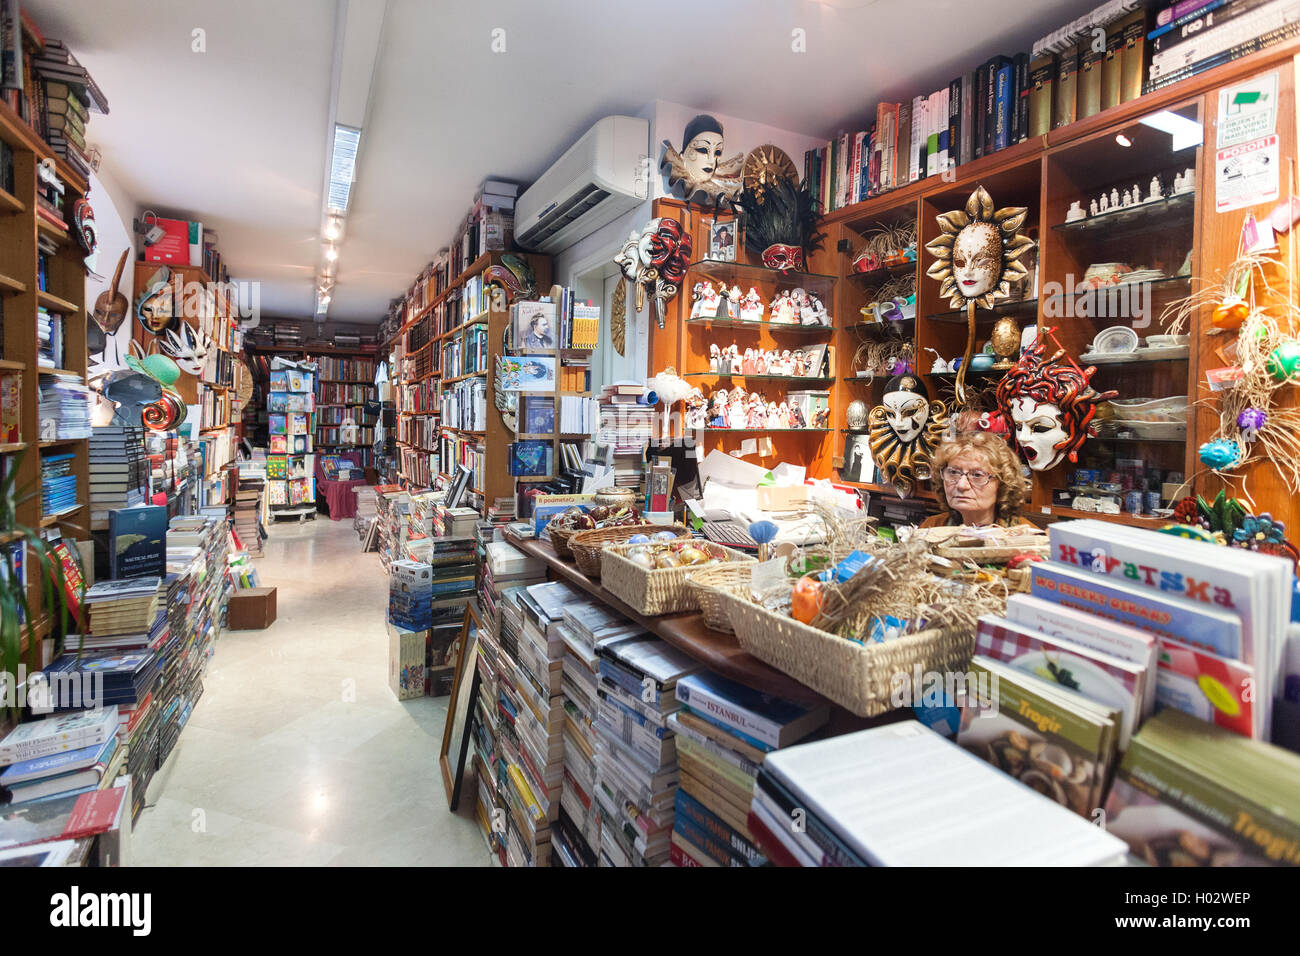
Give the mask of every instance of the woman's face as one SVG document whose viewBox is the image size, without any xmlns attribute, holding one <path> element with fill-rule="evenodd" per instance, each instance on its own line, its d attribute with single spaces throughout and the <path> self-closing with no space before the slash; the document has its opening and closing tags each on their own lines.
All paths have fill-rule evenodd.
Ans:
<svg viewBox="0 0 1300 956">
<path fill-rule="evenodd" d="M 1021 397 L 1011 402 L 1011 415 L 1017 442 L 1023 453 L 1030 468 L 1037 471 L 1050 470 L 1062 460 L 1064 452 L 1056 447 L 1067 440 L 1068 436 L 1063 426 L 1063 418 L 1060 408 L 1056 404 L 1038 402 L 1031 398 Z"/>
<path fill-rule="evenodd" d="M 970 523 L 970 518 L 987 516 L 995 509 L 1000 484 L 984 454 L 972 451 L 965 451 L 949 460 L 945 468 L 967 473 L 980 472 L 990 476 L 990 480 L 982 487 L 976 487 L 970 479 L 964 476 L 954 483 L 944 479 L 944 492 L 951 508 L 962 514 L 964 522 Z"/>
<path fill-rule="evenodd" d="M 1002 245 L 998 228 L 991 223 L 978 222 L 967 225 L 959 233 L 953 245 L 953 269 L 960 293 L 967 299 L 978 298 L 993 290 L 1001 271 Z"/>
</svg>

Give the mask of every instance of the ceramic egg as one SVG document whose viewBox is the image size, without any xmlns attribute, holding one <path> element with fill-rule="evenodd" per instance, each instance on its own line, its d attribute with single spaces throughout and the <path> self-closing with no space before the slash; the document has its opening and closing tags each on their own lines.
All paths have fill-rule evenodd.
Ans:
<svg viewBox="0 0 1300 956">
<path fill-rule="evenodd" d="M 650 540 L 649 536 L 642 534 L 638 534 L 631 536 L 628 540 L 628 544 L 647 544 Z"/>
</svg>

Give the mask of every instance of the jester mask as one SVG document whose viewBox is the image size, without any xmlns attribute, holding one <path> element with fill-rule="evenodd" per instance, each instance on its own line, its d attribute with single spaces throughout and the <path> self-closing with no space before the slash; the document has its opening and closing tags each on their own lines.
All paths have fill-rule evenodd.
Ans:
<svg viewBox="0 0 1300 956">
<path fill-rule="evenodd" d="M 919 378 L 910 374 L 893 376 L 886 385 L 881 404 L 871 409 L 868 418 L 869 440 L 873 460 L 900 498 L 907 498 L 915 488 L 916 481 L 931 478 L 931 459 L 947 425 L 947 414 L 943 402 L 929 400 L 928 392 Z"/>
<path fill-rule="evenodd" d="M 658 218 L 650 221 L 639 234 L 633 232 L 615 260 L 626 278 L 633 282 L 635 287 L 635 308 L 638 313 L 644 309 L 647 291 L 653 299 L 658 328 L 665 328 L 665 304 L 676 295 L 686 274 L 692 247 L 691 237 L 674 218 Z"/>
<path fill-rule="evenodd" d="M 668 183 L 670 190 L 681 184 L 685 200 L 719 207 L 724 201 L 733 203 L 741 191 L 741 174 L 743 157 L 740 153 L 728 160 L 723 159 L 724 143 L 722 126 L 715 118 L 705 113 L 693 118 L 685 128 L 680 153 L 665 139 L 660 168 L 668 172 Z"/>
</svg>

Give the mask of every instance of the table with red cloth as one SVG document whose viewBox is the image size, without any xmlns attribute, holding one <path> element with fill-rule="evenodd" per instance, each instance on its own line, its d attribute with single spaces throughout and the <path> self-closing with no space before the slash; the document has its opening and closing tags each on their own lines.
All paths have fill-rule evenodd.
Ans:
<svg viewBox="0 0 1300 956">
<path fill-rule="evenodd" d="M 349 480 L 332 480 L 325 477 L 322 465 L 322 456 L 318 454 L 315 461 L 316 481 L 318 492 L 324 496 L 329 515 L 333 521 L 356 517 L 357 505 L 355 488 L 367 485 L 365 477 Z M 361 469 L 362 453 L 354 451 L 335 454 L 330 456 L 351 462 L 355 468 Z"/>
</svg>

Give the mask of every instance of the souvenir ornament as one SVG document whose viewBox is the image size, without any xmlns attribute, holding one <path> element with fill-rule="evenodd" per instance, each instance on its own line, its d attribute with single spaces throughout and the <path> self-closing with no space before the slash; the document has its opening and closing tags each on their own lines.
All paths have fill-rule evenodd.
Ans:
<svg viewBox="0 0 1300 956">
<path fill-rule="evenodd" d="M 517 432 L 517 414 L 518 392 L 505 389 L 505 383 L 509 368 L 509 356 L 503 352 L 497 355 L 494 379 L 494 404 L 501 416 L 504 425 L 512 432 Z M 508 327 L 505 334 L 509 335 Z M 622 288 L 621 282 L 618 288 Z"/>
<path fill-rule="evenodd" d="M 873 460 L 900 498 L 907 498 L 915 488 L 917 481 L 929 479 L 932 474 L 931 459 L 947 425 L 946 409 L 941 401 L 929 401 L 928 392 L 920 379 L 910 374 L 902 374 L 890 379 L 885 388 L 881 405 L 872 408 L 868 416 L 869 445 Z"/>
<path fill-rule="evenodd" d="M 174 327 L 168 327 L 157 339 L 158 347 L 163 354 L 173 359 L 182 371 L 195 376 L 200 376 L 206 350 L 201 342 L 201 336 L 185 322 L 177 322 Z"/>
<path fill-rule="evenodd" d="M 1224 301 L 1214 308 L 1211 314 L 1211 324 L 1217 329 L 1225 331 L 1234 331 L 1239 329 L 1249 314 L 1249 306 L 1245 301 L 1238 298 L 1232 298 Z"/>
<path fill-rule="evenodd" d="M 741 190 L 742 153 L 723 161 L 724 143 L 723 128 L 715 118 L 705 113 L 694 117 L 684 129 L 680 153 L 667 139 L 662 142 L 664 149 L 660 165 L 661 171 L 667 171 L 669 188 L 674 189 L 681 183 L 683 198 L 689 203 L 697 202 L 717 208 L 725 202 L 734 203 Z"/>
<path fill-rule="evenodd" d="M 510 305 L 514 300 L 531 298 L 536 292 L 536 279 L 532 268 L 526 259 L 514 254 L 503 254 L 500 263 L 489 266 L 484 273 L 484 284 L 487 289 L 500 289 L 505 300 L 502 308 Z"/>
<path fill-rule="evenodd" d="M 1095 435 L 1094 417 L 1097 403 L 1118 395 L 1116 391 L 1098 392 L 1088 383 L 1096 368 L 1082 369 L 1066 355 L 1068 362 L 1057 361 L 1066 353 L 1061 347 L 1045 361 L 1046 344 L 1040 339 L 1020 357 L 1019 361 L 998 384 L 996 394 L 998 409 L 1010 427 L 1013 444 L 1034 471 L 1048 471 L 1066 459 L 1076 463 L 1078 450 L 1087 438 Z"/>
<path fill-rule="evenodd" d="M 1199 449 L 1199 456 L 1202 463 L 1214 470 L 1222 470 L 1232 467 L 1241 457 L 1240 447 L 1237 442 L 1219 438 L 1203 444 Z"/>
<path fill-rule="evenodd" d="M 129 306 L 126 296 L 117 290 L 119 286 L 130 249 L 126 248 L 121 254 L 110 285 L 97 297 L 92 315 L 92 319 L 97 327 L 107 336 L 114 334 L 125 319 Z"/>
<path fill-rule="evenodd" d="M 78 242 L 86 256 L 91 256 L 97 249 L 97 230 L 92 207 L 84 198 L 78 198 L 75 202 L 73 208 L 73 224 Z"/>
<path fill-rule="evenodd" d="M 1267 361 L 1267 370 L 1278 382 L 1284 382 L 1296 376 L 1300 369 L 1300 341 L 1292 340 L 1279 345 L 1270 352 Z"/>
<path fill-rule="evenodd" d="M 846 409 L 846 426 L 851 430 L 857 430 L 865 427 L 868 419 L 868 411 L 865 403 L 860 400 L 853 400 Z"/>
<path fill-rule="evenodd" d="M 170 284 L 170 269 L 163 265 L 147 282 L 145 288 L 136 301 L 136 315 L 143 326 L 155 335 L 160 335 L 175 324 L 173 293 Z"/>
<path fill-rule="evenodd" d="M 1010 283 L 1028 275 L 1028 268 L 1018 260 L 1036 244 L 1019 232 L 1027 216 L 1026 207 L 1011 207 L 995 210 L 992 199 L 982 186 L 977 186 L 963 210 L 954 210 L 937 216 L 942 235 L 925 245 L 936 260 L 926 274 L 941 281 L 940 295 L 947 298 L 954 309 L 966 308 L 968 320 L 967 344 L 955 386 L 958 404 L 966 404 L 965 373 L 974 351 L 976 330 L 975 307 L 992 308 L 996 300 L 1010 294 Z"/>
<path fill-rule="evenodd" d="M 665 304 L 676 295 L 684 278 L 689 264 L 692 246 L 691 237 L 674 218 L 656 218 L 647 223 L 639 235 L 632 233 L 615 260 L 626 278 L 635 283 L 635 308 L 638 313 L 645 309 L 646 290 L 651 290 L 657 324 L 661 330 L 665 327 Z"/>
<path fill-rule="evenodd" d="M 817 218 L 816 203 L 806 183 L 800 187 L 794 164 L 784 152 L 773 146 L 762 146 L 750 155 L 761 154 L 754 161 L 754 168 L 762 166 L 762 172 L 747 177 L 745 187 L 738 200 L 745 216 L 745 245 L 753 253 L 759 256 L 766 267 L 783 271 L 803 270 L 806 252 L 821 238 L 814 231 Z"/>
<path fill-rule="evenodd" d="M 1245 409 L 1237 416 L 1237 423 L 1241 431 L 1241 437 L 1246 442 L 1253 442 L 1257 437 L 1260 429 L 1264 428 L 1267 422 L 1267 414 L 1262 410 L 1254 407 Z"/>
</svg>

